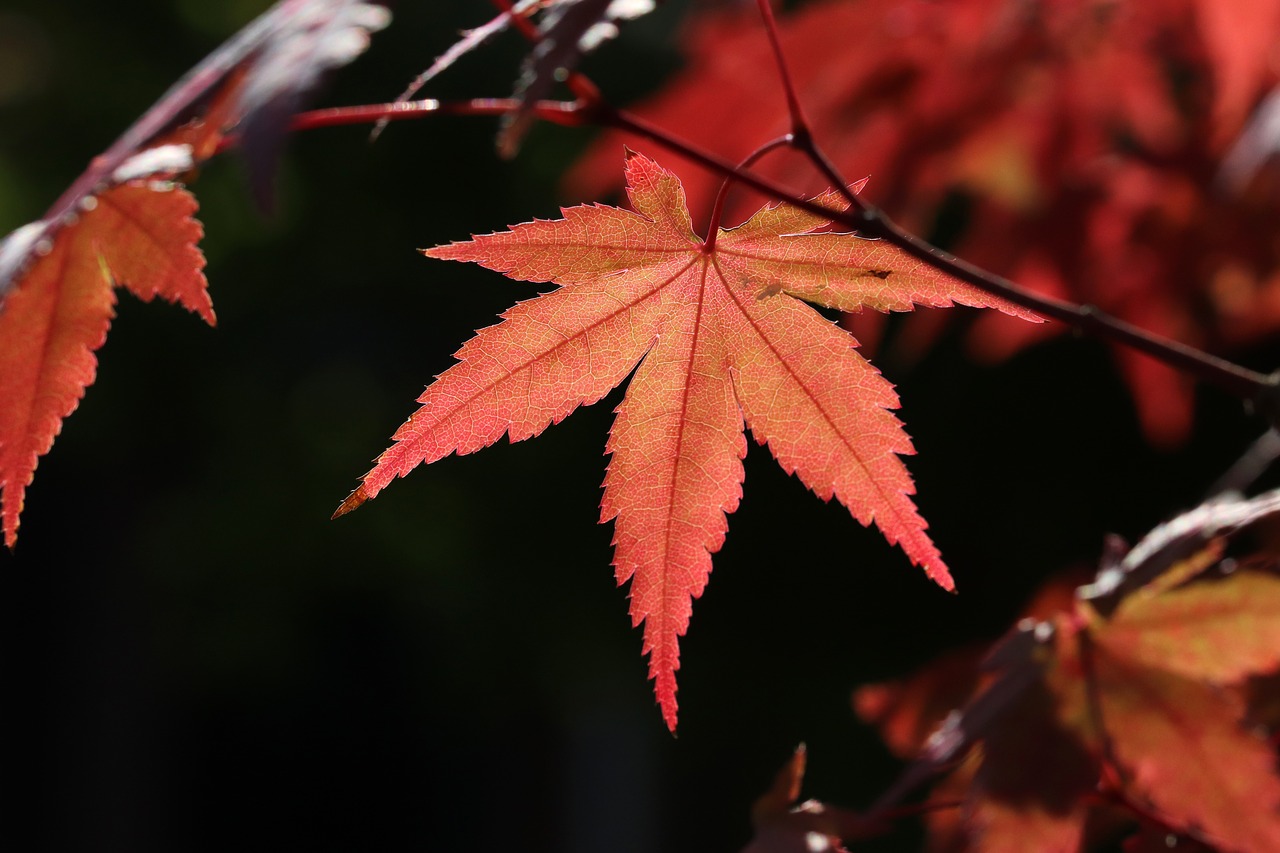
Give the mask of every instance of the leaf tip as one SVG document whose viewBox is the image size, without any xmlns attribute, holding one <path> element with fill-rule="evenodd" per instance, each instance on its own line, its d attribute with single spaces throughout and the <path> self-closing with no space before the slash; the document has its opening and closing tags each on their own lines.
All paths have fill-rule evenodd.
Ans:
<svg viewBox="0 0 1280 853">
<path fill-rule="evenodd" d="M 366 502 L 370 496 L 367 492 L 363 484 L 356 489 L 345 499 L 331 516 L 331 520 L 336 519 L 358 508 Z"/>
<path fill-rule="evenodd" d="M 947 569 L 943 568 L 937 570 L 930 568 L 927 572 L 928 577 L 940 586 L 943 590 L 952 594 L 958 594 L 954 580 Z"/>
<path fill-rule="evenodd" d="M 12 553 L 15 551 L 21 512 L 23 508 L 24 497 L 19 489 L 16 501 L 11 494 L 4 494 L 0 501 L 2 508 L 2 527 L 5 547 Z"/>
<path fill-rule="evenodd" d="M 678 705 L 675 694 L 676 690 L 673 676 L 667 684 L 656 684 L 657 699 L 664 721 L 673 738 L 678 738 L 677 727 Z M 660 677 L 659 682 L 664 680 Z"/>
</svg>

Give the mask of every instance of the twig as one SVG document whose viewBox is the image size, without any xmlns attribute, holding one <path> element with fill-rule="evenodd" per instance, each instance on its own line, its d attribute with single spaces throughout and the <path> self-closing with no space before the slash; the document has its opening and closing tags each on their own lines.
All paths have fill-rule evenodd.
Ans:
<svg viewBox="0 0 1280 853">
<path fill-rule="evenodd" d="M 883 240 L 925 264 L 981 290 L 1082 331 L 1128 346 L 1248 401 L 1273 425 L 1280 425 L 1280 375 L 1257 372 L 1176 341 L 1156 335 L 1087 304 L 1081 305 L 1028 291 L 1009 281 L 941 250 L 893 223 L 883 212 L 854 194 L 814 139 L 792 84 L 767 0 L 758 0 L 779 66 L 793 125 L 788 144 L 805 154 L 812 163 L 850 201 L 850 210 L 837 210 L 794 194 L 774 181 L 749 170 L 749 163 L 734 164 L 607 102 L 588 78 L 574 71 L 566 81 L 578 99 L 574 102 L 540 101 L 533 110 L 537 118 L 563 125 L 593 124 L 625 131 L 649 140 L 710 171 L 867 236 Z M 359 106 L 301 113 L 293 120 L 295 130 L 356 123 L 415 118 L 438 114 L 473 115 L 505 115 L 520 107 L 517 99 L 503 98 L 447 103 L 430 99 L 408 103 Z M 505 0 L 496 0 L 500 9 L 510 6 Z M 525 30 L 526 37 L 537 39 L 537 33 Z"/>
<path fill-rule="evenodd" d="M 703 252 L 711 252 L 715 247 L 717 235 L 723 211 L 723 206 L 728 193 L 734 182 L 734 176 L 728 176 L 722 183 L 715 199 L 707 230 L 707 234 L 703 248 Z M 739 165 L 739 169 L 747 169 L 765 155 L 780 148 L 791 146 L 791 134 L 775 138 L 762 145 L 748 155 Z"/>
<path fill-rule="evenodd" d="M 429 115 L 455 115 L 500 116 L 507 114 L 521 103 L 515 98 L 482 98 L 456 102 L 444 102 L 434 99 L 322 109 L 297 114 L 290 127 L 297 132 L 318 128 L 423 118 Z M 578 126 L 585 123 L 580 106 L 575 102 L 553 101 L 539 101 L 532 109 L 540 119 L 563 126 Z"/>
</svg>

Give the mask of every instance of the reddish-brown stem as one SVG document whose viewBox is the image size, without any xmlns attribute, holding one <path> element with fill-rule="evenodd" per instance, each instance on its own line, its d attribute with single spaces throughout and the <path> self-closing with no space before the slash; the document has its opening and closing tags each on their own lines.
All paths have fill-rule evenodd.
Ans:
<svg viewBox="0 0 1280 853">
<path fill-rule="evenodd" d="M 811 137 L 811 130 L 801 104 L 782 50 L 780 39 L 770 0 L 756 0 L 774 56 L 778 74 L 784 90 L 792 125 L 792 134 L 796 139 Z"/>
<path fill-rule="evenodd" d="M 457 102 L 442 102 L 431 98 L 415 101 L 323 109 L 297 114 L 290 125 L 296 131 L 326 127 L 419 118 L 427 114 L 458 115 L 505 115 L 518 107 L 520 102 L 512 98 L 488 98 Z M 546 121 L 565 126 L 578 126 L 585 122 L 580 108 L 575 102 L 541 101 L 532 107 L 534 114 Z"/>
<path fill-rule="evenodd" d="M 789 67 L 782 49 L 779 33 L 769 0 L 756 0 L 760 11 L 775 59 L 775 64 L 784 89 L 792 125 L 789 144 L 808 158 L 831 184 L 856 208 L 860 204 L 848 182 L 838 171 L 830 160 L 818 146 L 798 96 Z"/>
<path fill-rule="evenodd" d="M 715 173 L 872 238 L 882 239 L 935 269 L 1041 315 L 1138 350 L 1256 404 L 1273 424 L 1280 420 L 1280 377 L 1259 373 L 1172 340 L 1154 335 L 1132 324 L 1106 314 L 1091 305 L 1080 305 L 1027 291 L 1004 278 L 985 271 L 931 245 L 893 223 L 883 213 L 846 190 L 851 210 L 836 210 L 793 193 L 772 180 L 741 167 L 605 102 L 586 78 L 575 73 L 577 103 L 540 102 L 534 110 L 538 117 L 563 125 L 596 124 L 626 131 L 647 139 Z M 518 106 L 514 99 L 479 99 L 453 104 L 429 100 L 408 103 L 350 107 L 300 114 L 295 121 L 295 129 L 418 117 L 434 114 L 493 115 L 506 113 Z M 846 184 L 810 139 L 801 141 L 803 148 L 838 189 Z"/>
<path fill-rule="evenodd" d="M 703 251 L 709 253 L 714 250 L 722 216 L 724 203 L 734 180 L 733 176 L 729 176 L 724 179 L 717 194 L 709 221 L 706 238 L 704 242 Z M 791 134 L 775 138 L 762 145 L 748 155 L 739 165 L 739 170 L 748 168 L 765 155 L 779 148 L 791 145 Z"/>
</svg>

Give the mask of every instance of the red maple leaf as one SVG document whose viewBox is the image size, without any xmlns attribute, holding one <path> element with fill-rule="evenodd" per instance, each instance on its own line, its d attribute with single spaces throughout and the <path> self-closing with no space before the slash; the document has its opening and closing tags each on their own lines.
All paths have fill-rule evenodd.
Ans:
<svg viewBox="0 0 1280 853">
<path fill-rule="evenodd" d="M 458 362 L 420 396 L 421 408 L 394 434 L 395 441 L 336 514 L 353 509 L 419 464 L 478 450 L 508 434 L 513 442 L 535 435 L 582 404 L 595 402 L 636 370 L 610 435 L 601 521 L 615 520 L 615 569 L 619 583 L 629 580 L 633 624 L 645 623 L 643 643 L 666 722 L 675 729 L 678 638 L 688 627 L 692 598 L 700 596 L 741 494 L 746 425 L 777 459 L 823 499 L 838 498 L 861 523 L 875 525 L 944 588 L 953 588 L 950 576 L 910 497 L 915 487 L 899 456 L 914 452 L 908 437 L 890 410 L 899 404 L 891 385 L 855 351 L 853 338 L 799 300 L 842 310 L 910 310 L 915 304 L 989 306 L 1026 318 L 1028 313 L 939 273 L 885 244 L 844 234 L 810 233 L 827 222 L 790 206 L 766 207 L 742 225 L 705 242 L 694 234 L 680 181 L 652 161 L 632 154 L 625 169 L 633 212 L 597 204 L 566 209 L 562 221 L 538 221 L 425 252 L 432 257 L 472 261 L 519 279 L 562 284 L 562 288 L 511 308 L 500 324 L 483 330 L 457 353 Z"/>
<path fill-rule="evenodd" d="M 1080 634 L 1072 628 L 1062 631 L 1059 645 L 1060 713 L 1109 759 L 1117 762 L 1126 786 L 1141 799 L 1151 803 L 1168 824 L 1196 834 L 1223 849 L 1243 851 L 1280 848 L 1280 781 L 1275 772 L 1275 753 L 1268 741 L 1246 726 L 1246 703 L 1239 691 L 1223 689 L 1211 681 L 1179 674 L 1179 665 L 1155 666 L 1147 664 L 1148 651 L 1134 655 L 1121 644 L 1133 635 L 1125 626 L 1128 616 L 1122 609 L 1111 622 L 1095 625 L 1087 632 L 1095 644 L 1087 665 L 1082 658 Z M 1182 637 L 1177 657 L 1207 658 L 1212 653 L 1231 655 L 1231 645 L 1189 635 Z M 1222 597 L 1213 592 L 1214 583 L 1201 583 L 1187 593 L 1193 597 L 1206 593 L 1209 609 L 1217 610 Z M 1277 611 L 1273 608 L 1261 623 L 1269 637 L 1276 637 Z M 1251 586 L 1257 578 L 1244 573 L 1215 585 Z M 1252 607 L 1236 596 L 1243 617 Z M 1094 728 L 1099 719 L 1106 737 L 1104 742 Z"/>
<path fill-rule="evenodd" d="M 239 127 L 258 199 L 266 207 L 273 167 L 288 122 L 300 101 L 327 71 L 350 61 L 367 47 L 369 33 L 387 25 L 386 9 L 362 0 L 283 0 L 215 51 L 175 84 L 68 188 L 44 217 L 0 239 L 0 440 L 0 522 L 7 546 L 15 545 L 21 509 L 39 457 L 49 451 L 65 417 L 73 411 L 96 374 L 95 350 L 103 344 L 113 313 L 115 284 L 124 286 L 146 301 L 160 294 L 215 322 L 197 243 L 202 235 L 193 197 L 175 184 L 146 178 L 173 178 L 188 173 L 219 150 L 229 128 Z"/>
<path fill-rule="evenodd" d="M 97 371 L 94 351 L 104 342 L 114 311 L 114 288 L 118 283 L 145 301 L 160 296 L 183 305 L 213 325 L 214 316 L 203 272 L 204 258 L 196 247 L 203 230 L 193 218 L 196 202 L 185 190 L 168 183 L 136 181 L 114 187 L 81 203 L 82 213 L 43 246 L 35 247 L 37 258 L 4 302 L 0 317 L 0 422 L 0 487 L 5 543 L 14 546 L 26 487 L 31 483 L 38 457 L 49 450 L 64 418 L 74 410 Z"/>
</svg>

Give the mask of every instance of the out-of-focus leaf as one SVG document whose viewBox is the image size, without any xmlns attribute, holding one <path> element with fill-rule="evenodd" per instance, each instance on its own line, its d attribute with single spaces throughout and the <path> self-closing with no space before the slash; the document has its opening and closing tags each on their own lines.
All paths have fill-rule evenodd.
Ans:
<svg viewBox="0 0 1280 853">
<path fill-rule="evenodd" d="M 840 836 L 861 837 L 870 831 L 871 825 L 848 811 L 828 807 L 816 801 L 808 801 L 797 805 L 804 776 L 807 752 L 802 743 L 778 773 L 770 787 L 752 806 L 753 839 L 740 853 L 844 853 Z"/>
<path fill-rule="evenodd" d="M 1270 673 L 1280 666 L 1280 578 L 1259 572 L 1241 571 L 1225 579 L 1199 583 L 1153 595 L 1133 594 L 1121 603 L 1111 620 L 1099 626 L 1094 635 L 1097 642 L 1126 659 L 1215 684 L 1236 683 L 1249 676 Z"/>
<path fill-rule="evenodd" d="M 1276 753 L 1266 741 L 1244 727 L 1245 704 L 1237 693 L 1220 690 L 1204 683 L 1123 659 L 1101 646 L 1093 657 L 1093 671 L 1103 725 L 1112 750 L 1136 793 L 1153 803 L 1166 818 L 1189 831 L 1199 831 L 1223 850 L 1244 851 L 1280 850 L 1280 779 L 1276 775 Z"/>
<path fill-rule="evenodd" d="M 1050 296 L 1092 305 L 1159 334 L 1218 352 L 1272 339 L 1280 325 L 1280 246 L 1259 223 L 1280 218 L 1280 192 L 1245 199 L 1211 190 L 1209 177 L 1254 104 L 1276 77 L 1273 48 L 1280 38 L 1274 0 L 1174 0 L 1170 2 L 955 0 L 939 3 L 892 0 L 829 0 L 785 5 L 794 11 L 779 17 L 780 38 L 800 100 L 825 151 L 846 175 L 870 175 L 872 200 L 915 233 L 929 234 L 940 220 L 961 224 L 947 246 L 965 259 Z M 722 4 L 689 19 L 684 70 L 646 101 L 631 108 L 646 120 L 734 161 L 791 124 L 777 75 L 761 71 L 774 63 L 754 3 Z M 1182 372 L 1123 346 L 1113 350 L 1148 436 L 1160 444 L 1178 443 L 1192 426 L 1192 384 Z M 974 323 L 967 339 L 974 354 L 999 360 L 1065 327 L 1030 327 L 987 315 Z M 611 153 L 636 139 L 616 131 L 603 135 L 570 178 L 570 193 L 590 198 L 617 181 Z M 764 160 L 752 168 L 802 192 L 816 188 L 817 176 L 803 157 Z M 709 209 L 721 179 L 698 168 L 683 173 L 693 211 Z M 912 319 L 899 342 L 921 349 L 936 340 L 939 329 Z M 749 214 L 742 201 L 729 200 L 729 217 Z M 963 200 L 964 216 L 953 217 L 955 200 Z"/>
<path fill-rule="evenodd" d="M 1025 689 L 1016 702 L 1009 703 L 998 723 L 987 727 L 982 743 L 983 759 L 978 770 L 965 809 L 976 848 L 987 853 L 1016 853 L 1027 850 L 1069 853 L 1079 849 L 1089 808 L 1088 796 L 1094 789 L 1098 774 L 1096 764 L 1076 734 L 1065 728 L 1057 716 L 1056 699 L 1040 681 Z"/>
<path fill-rule="evenodd" d="M 370 34 L 389 25 L 391 15 L 384 6 L 359 0 L 284 0 L 266 16 L 278 16 L 278 23 L 254 60 L 239 98 L 239 106 L 242 113 L 242 144 L 249 169 L 255 198 L 264 209 L 270 206 L 274 169 L 290 120 L 326 72 L 351 62 L 368 48 Z"/>
<path fill-rule="evenodd" d="M 541 38 L 526 59 L 515 95 L 521 105 L 519 110 L 506 117 L 498 138 L 498 152 L 505 157 L 514 156 L 533 119 L 532 107 L 536 102 L 549 96 L 557 83 L 576 67 L 583 54 L 591 51 L 602 41 L 616 34 L 615 20 L 637 18 L 653 9 L 653 0 L 553 0 L 540 26 Z"/>
</svg>

